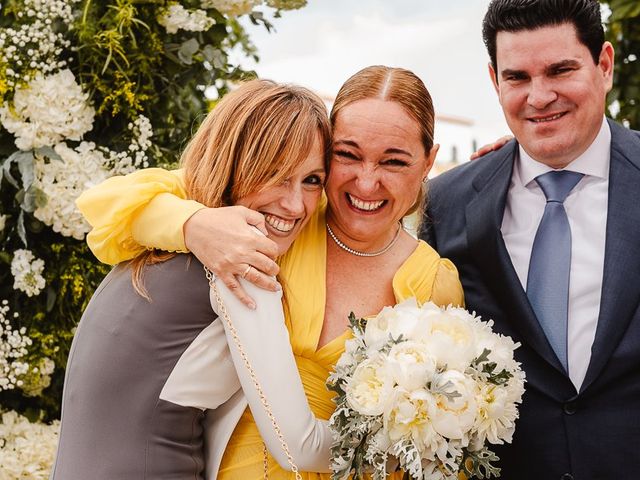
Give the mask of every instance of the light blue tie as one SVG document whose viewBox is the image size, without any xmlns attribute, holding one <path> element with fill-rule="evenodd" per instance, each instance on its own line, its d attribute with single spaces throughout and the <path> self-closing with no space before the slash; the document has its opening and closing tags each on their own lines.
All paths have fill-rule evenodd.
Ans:
<svg viewBox="0 0 640 480">
<path fill-rule="evenodd" d="M 543 191 L 547 199 L 546 206 L 533 243 L 527 281 L 527 295 L 539 322 L 562 365 L 568 374 L 567 332 L 568 316 L 568 299 L 571 257 L 571 230 L 563 202 L 584 175 L 568 171 L 553 171 L 539 176 L 535 179 Z"/>
</svg>

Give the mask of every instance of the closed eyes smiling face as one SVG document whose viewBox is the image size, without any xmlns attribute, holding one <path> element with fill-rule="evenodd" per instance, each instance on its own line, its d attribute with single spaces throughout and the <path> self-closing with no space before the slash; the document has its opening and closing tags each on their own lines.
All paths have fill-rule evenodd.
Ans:
<svg viewBox="0 0 640 480">
<path fill-rule="evenodd" d="M 332 228 L 352 247 L 367 250 L 385 246 L 396 232 L 397 223 L 416 202 L 423 180 L 426 176 L 435 156 L 426 154 L 417 122 L 397 102 L 375 99 L 367 99 L 357 101 L 342 108 L 335 119 L 332 157 L 326 189 L 329 202 Z"/>
</svg>

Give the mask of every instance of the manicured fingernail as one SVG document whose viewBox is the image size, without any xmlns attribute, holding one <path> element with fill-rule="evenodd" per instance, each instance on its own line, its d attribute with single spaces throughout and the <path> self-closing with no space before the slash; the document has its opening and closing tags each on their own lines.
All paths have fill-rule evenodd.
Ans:
<svg viewBox="0 0 640 480">
<path fill-rule="evenodd" d="M 255 310 L 256 308 L 256 304 L 254 302 L 250 302 L 247 306 L 252 310 Z"/>
<path fill-rule="evenodd" d="M 273 291 L 276 292 L 281 291 L 282 289 L 281 285 L 278 283 L 273 286 Z"/>
</svg>

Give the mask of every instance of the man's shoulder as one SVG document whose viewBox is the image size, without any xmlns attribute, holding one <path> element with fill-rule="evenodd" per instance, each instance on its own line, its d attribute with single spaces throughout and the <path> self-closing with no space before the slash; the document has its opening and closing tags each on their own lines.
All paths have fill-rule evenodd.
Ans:
<svg viewBox="0 0 640 480">
<path fill-rule="evenodd" d="M 499 150 L 491 152 L 475 160 L 467 162 L 445 172 L 430 180 L 429 185 L 430 192 L 436 195 L 443 190 L 464 192 L 472 188 L 476 181 L 491 177 L 505 161 L 512 161 L 517 144 L 513 139 Z M 482 181 L 478 183 L 486 183 Z"/>
</svg>

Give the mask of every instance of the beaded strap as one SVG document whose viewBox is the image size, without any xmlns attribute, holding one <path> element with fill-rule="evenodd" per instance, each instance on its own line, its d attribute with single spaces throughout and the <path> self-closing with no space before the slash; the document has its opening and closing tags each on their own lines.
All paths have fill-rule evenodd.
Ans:
<svg viewBox="0 0 640 480">
<path fill-rule="evenodd" d="M 251 365 L 247 355 L 243 348 L 236 330 L 231 320 L 225 305 L 215 284 L 215 278 L 211 271 L 205 266 L 206 277 L 215 297 L 220 312 L 219 316 L 223 319 L 239 352 L 241 357 L 259 396 L 262 405 L 265 410 L 283 450 L 287 458 L 288 463 L 297 480 L 303 480 L 295 463 L 279 426 L 278 425 L 269 403 L 263 390 L 259 383 L 255 371 Z M 263 441 L 263 452 L 264 480 L 268 480 L 268 455 L 266 446 Z"/>
</svg>

